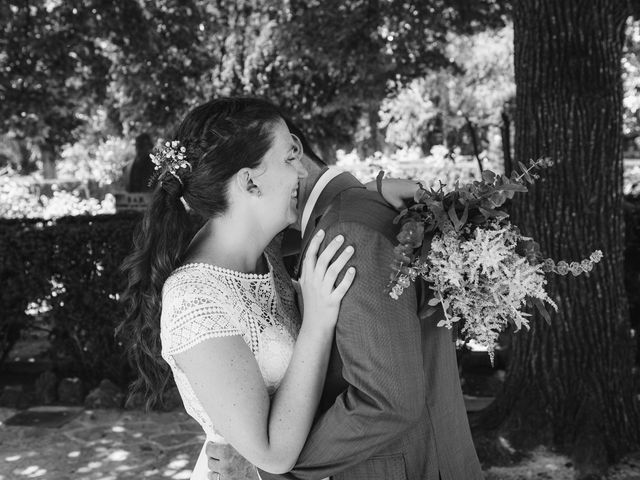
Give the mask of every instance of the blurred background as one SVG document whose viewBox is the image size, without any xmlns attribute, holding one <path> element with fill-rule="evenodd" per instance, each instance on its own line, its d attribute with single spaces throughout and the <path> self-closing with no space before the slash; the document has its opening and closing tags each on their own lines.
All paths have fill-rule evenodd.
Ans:
<svg viewBox="0 0 640 480">
<path fill-rule="evenodd" d="M 132 372 L 113 333 L 123 314 L 119 299 L 125 282 L 118 268 L 131 246 L 132 233 L 149 198 L 148 180 L 153 169 L 147 154 L 169 138 L 183 115 L 193 106 L 219 95 L 260 95 L 282 106 L 304 131 L 321 158 L 369 181 L 382 169 L 390 176 L 419 179 L 428 185 L 479 179 L 483 169 L 510 173 L 515 155 L 517 121 L 514 35 L 513 2 L 523 16 L 525 2 L 482 0 L 387 1 L 383 0 L 237 0 L 131 0 L 114 2 L 105 0 L 1 0 L 0 11 L 0 407 L 21 408 L 43 404 L 121 407 Z M 636 349 L 622 380 L 638 374 L 638 331 L 640 321 L 640 21 L 627 18 L 621 63 L 622 83 L 622 126 L 611 152 L 611 171 L 622 174 L 622 186 L 606 184 L 624 199 L 610 227 L 617 232 L 617 219 L 624 217 L 626 232 L 609 241 L 624 254 L 609 256 L 626 267 L 607 274 L 623 276 L 628 302 L 610 315 Z M 501 389 L 509 360 L 508 339 L 493 368 L 485 356 L 463 358 L 465 394 L 492 398 Z M 583 360 L 591 356 L 574 343 L 575 350 L 548 353 Z M 607 450 L 611 462 L 630 448 L 617 445 Z M 519 39 L 538 34 L 521 19 Z M 167 401 L 168 409 L 180 407 L 175 389 Z M 610 192 L 587 186 L 583 191 L 597 191 L 599 202 Z M 625 294 L 607 289 L 613 304 Z M 565 27 L 570 32 L 580 20 L 569 18 Z M 589 141 L 599 145 L 601 130 Z M 579 92 L 582 79 L 575 78 L 575 90 Z M 576 307 L 589 311 L 587 300 Z M 614 165 L 622 154 L 621 172 Z M 532 70 L 546 64 L 538 58 Z M 581 158 L 572 159 L 575 172 Z M 527 60 L 520 50 L 520 66 Z M 591 163 L 596 172 L 604 164 Z"/>
<path fill-rule="evenodd" d="M 152 146 L 168 137 L 187 109 L 215 95 L 249 94 L 265 96 L 286 108 L 327 162 L 380 164 L 402 177 L 406 166 L 412 174 L 428 178 L 448 178 L 451 173 L 469 176 L 479 172 L 478 164 L 500 169 L 513 131 L 514 82 L 513 65 L 513 28 L 507 8 L 493 1 L 453 2 L 450 9 L 416 8 L 401 2 L 308 2 L 284 9 L 277 2 L 243 1 L 239 2 L 175 1 L 120 2 L 47 0 L 34 2 L 1 2 L 2 38 L 0 57 L 0 216 L 9 217 L 27 216 L 49 218 L 82 213 L 111 213 L 115 211 L 114 191 L 143 191 L 146 184 L 136 179 L 131 186 L 129 175 L 144 176 L 144 168 L 131 169 L 137 154 L 143 162 Z M 640 102 L 637 89 L 640 84 L 640 23 L 629 21 L 624 60 L 624 154 L 627 159 L 627 191 L 635 189 L 640 175 L 632 159 L 640 156 Z"/>
</svg>

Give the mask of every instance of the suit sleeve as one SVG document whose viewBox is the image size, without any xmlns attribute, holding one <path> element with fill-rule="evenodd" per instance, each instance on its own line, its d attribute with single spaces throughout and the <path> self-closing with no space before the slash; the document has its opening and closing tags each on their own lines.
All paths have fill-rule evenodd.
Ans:
<svg viewBox="0 0 640 480">
<path fill-rule="evenodd" d="M 351 263 L 356 267 L 356 279 L 342 302 L 336 330 L 336 345 L 343 362 L 343 375 L 348 385 L 348 389 L 338 396 L 334 403 L 315 423 L 295 467 L 291 472 L 292 477 L 306 480 L 327 477 L 367 459 L 381 447 L 401 434 L 418 420 L 423 412 L 425 392 L 420 328 L 415 288 L 408 288 L 398 300 L 391 299 L 385 291 L 391 271 L 390 267 L 393 257 L 393 246 L 389 239 L 369 227 L 356 223 L 340 223 L 327 228 L 325 239 L 330 240 L 341 232 L 346 238 L 345 245 L 354 245 L 355 253 Z"/>
</svg>

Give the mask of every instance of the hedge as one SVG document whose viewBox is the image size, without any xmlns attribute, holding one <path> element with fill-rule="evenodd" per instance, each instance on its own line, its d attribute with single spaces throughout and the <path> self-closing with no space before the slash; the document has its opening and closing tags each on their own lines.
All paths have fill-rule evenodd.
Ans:
<svg viewBox="0 0 640 480">
<path fill-rule="evenodd" d="M 635 336 L 637 344 L 636 355 L 636 363 L 640 366 L 640 197 L 634 197 L 628 196 L 625 200 L 624 208 L 625 226 L 625 284 L 628 296 L 629 302 L 631 326 L 635 331 Z"/>
<path fill-rule="evenodd" d="M 119 271 L 120 264 L 131 248 L 133 231 L 140 218 L 139 213 L 120 213 L 113 215 L 65 217 L 54 221 L 31 219 L 0 219 L 0 347 L 6 350 L 21 331 L 45 323 L 51 330 L 51 357 L 57 374 L 78 376 L 89 385 L 95 385 L 103 378 L 108 378 L 122 386 L 126 385 L 132 376 L 123 354 L 122 347 L 114 337 L 114 328 L 123 319 L 123 307 L 118 299 L 124 287 L 124 277 Z M 640 329 L 640 198 L 628 197 L 625 202 L 626 238 L 625 281 L 629 295 L 632 325 L 636 330 Z M 25 313 L 31 303 L 48 304 L 49 310 L 41 315 Z"/>
<path fill-rule="evenodd" d="M 98 383 L 102 378 L 109 378 L 122 385 L 130 379 L 130 371 L 124 358 L 122 346 L 114 337 L 114 327 L 123 319 L 123 306 L 119 301 L 119 293 L 123 291 L 124 277 L 119 270 L 121 262 L 131 249 L 134 228 L 140 218 L 140 213 L 124 213 L 113 215 L 64 217 L 53 221 L 26 219 L 0 220 L 0 275 L 3 287 L 0 291 L 0 303 L 3 314 L 0 320 L 0 331 L 3 335 L 3 346 L 6 350 L 21 330 L 42 324 L 50 330 L 51 349 L 50 353 L 55 369 L 62 375 L 78 376 L 90 385 Z M 33 304 L 47 306 L 43 315 L 26 314 L 25 310 Z"/>
</svg>

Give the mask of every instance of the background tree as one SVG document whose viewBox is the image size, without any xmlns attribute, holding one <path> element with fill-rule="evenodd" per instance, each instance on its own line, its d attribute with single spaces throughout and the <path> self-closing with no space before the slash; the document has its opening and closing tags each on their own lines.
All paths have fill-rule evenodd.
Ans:
<svg viewBox="0 0 640 480">
<path fill-rule="evenodd" d="M 45 176 L 55 176 L 54 159 L 61 146 L 72 139 L 72 131 L 82 123 L 81 114 L 105 99 L 109 61 L 95 42 L 94 29 L 96 20 L 92 5 L 82 1 L 60 2 L 52 1 L 3 2 L 0 6 L 0 80 L 0 132 L 11 132 L 11 137 L 39 153 L 43 163 Z"/>
<path fill-rule="evenodd" d="M 273 69 L 273 79 L 280 75 L 281 80 L 273 82 L 278 100 L 300 115 L 306 128 L 317 139 L 328 145 L 324 148 L 325 154 L 339 146 L 353 142 L 353 133 L 362 119 L 366 140 L 364 154 L 380 149 L 383 138 L 378 128 L 380 104 L 387 95 L 432 70 L 451 63 L 445 52 L 447 32 L 469 33 L 481 29 L 503 25 L 506 6 L 497 0 L 433 0 L 420 2 L 402 1 L 383 2 L 375 0 L 366 2 L 330 0 L 322 2 L 291 1 L 288 21 L 280 31 L 279 53 L 286 68 Z"/>
<path fill-rule="evenodd" d="M 498 0 L 449 0 L 373 2 L 350 1 L 306 2 L 279 0 L 242 0 L 238 1 L 168 0 L 110 2 L 102 0 L 3 2 L 0 65 L 1 129 L 40 148 L 46 160 L 54 157 L 64 143 L 71 143 L 87 133 L 83 128 L 99 109 L 107 110 L 105 129 L 131 137 L 148 130 L 154 137 L 166 135 L 188 108 L 212 96 L 236 94 L 264 95 L 287 108 L 318 143 L 329 158 L 334 156 L 336 147 L 359 141 L 367 144 L 367 151 L 379 149 L 383 139 L 378 128 L 378 110 L 384 96 L 433 68 L 450 64 L 444 49 L 448 31 L 469 32 L 502 23 L 504 8 Z"/>
<path fill-rule="evenodd" d="M 381 126 L 385 132 L 385 139 L 388 143 L 399 147 L 420 146 L 426 155 L 434 145 L 444 144 L 450 151 L 460 146 L 462 155 L 474 155 L 472 142 L 461 137 L 476 134 L 478 146 L 487 141 L 489 128 L 497 129 L 501 123 L 501 113 L 506 103 L 512 100 L 515 94 L 515 87 L 513 75 L 513 27 L 510 22 L 498 30 L 489 29 L 470 35 L 449 34 L 444 52 L 452 63 L 444 69 L 432 71 L 399 90 L 398 95 L 387 97 L 381 104 Z M 475 132 L 468 131 L 470 122 Z"/>
<path fill-rule="evenodd" d="M 201 100 L 201 82 L 205 82 L 204 73 L 211 64 L 213 52 L 208 52 L 206 41 L 211 32 L 206 29 L 207 23 L 206 12 L 199 1 L 156 0 L 142 4 L 135 1 L 128 0 L 123 2 L 100 1 L 101 28 L 99 44 L 110 60 L 107 108 L 111 113 L 110 117 L 120 125 L 125 136 L 134 136 L 143 132 L 151 132 L 155 135 L 162 135 L 175 124 L 188 108 Z"/>
<path fill-rule="evenodd" d="M 634 347 L 629 323 L 627 298 L 623 282 L 624 231 L 622 217 L 622 99 L 621 62 L 626 18 L 632 13 L 629 3 L 613 0 L 582 2 L 575 0 L 517 0 L 513 5 L 515 51 L 516 113 L 515 159 L 523 162 L 542 156 L 550 156 L 556 163 L 528 193 L 514 203 L 513 218 L 526 234 L 538 239 L 546 256 L 573 261 L 598 248 L 604 252 L 604 260 L 588 278 L 556 277 L 549 285 L 551 296 L 561 306 L 549 327 L 535 314 L 530 332 L 517 334 L 503 390 L 484 419 L 519 446 L 553 445 L 570 454 L 581 478 L 599 478 L 608 464 L 639 444 L 640 434 L 637 394 L 638 381 L 634 374 Z"/>
</svg>

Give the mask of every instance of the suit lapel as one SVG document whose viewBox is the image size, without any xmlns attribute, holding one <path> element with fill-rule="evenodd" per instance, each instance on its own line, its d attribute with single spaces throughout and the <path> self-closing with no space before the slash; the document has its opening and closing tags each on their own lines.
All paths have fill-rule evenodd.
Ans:
<svg viewBox="0 0 640 480">
<path fill-rule="evenodd" d="M 300 270 L 302 261 L 309 243 L 316 230 L 317 224 L 337 195 L 348 189 L 355 188 L 365 188 L 354 176 L 346 172 L 335 177 L 325 186 L 312 210 L 302 241 L 300 253 L 295 273 L 298 275 Z"/>
</svg>

